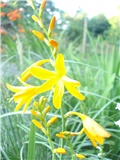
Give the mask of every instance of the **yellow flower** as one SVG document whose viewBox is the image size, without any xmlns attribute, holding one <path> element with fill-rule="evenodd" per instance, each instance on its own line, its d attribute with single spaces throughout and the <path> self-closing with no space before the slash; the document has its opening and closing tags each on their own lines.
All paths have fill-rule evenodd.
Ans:
<svg viewBox="0 0 120 160">
<path fill-rule="evenodd" d="M 80 82 L 77 81 L 69 78 L 66 74 L 66 71 L 64 63 L 64 56 L 62 54 L 58 54 L 56 60 L 54 68 L 55 66 L 55 71 L 51 71 L 43 68 L 41 67 L 36 66 L 32 66 L 30 70 L 30 74 L 31 74 L 37 78 L 41 80 L 47 80 L 47 81 L 37 88 L 36 91 L 38 93 L 47 92 L 45 91 L 51 90 L 55 85 L 53 99 L 53 103 L 55 107 L 55 108 L 59 109 L 61 107 L 61 103 L 64 92 L 64 86 L 68 91 L 68 92 L 72 94 L 72 95 L 80 100 L 84 100 L 85 99 L 83 95 L 80 93 L 78 91 L 76 87 L 80 86 Z"/>
<path fill-rule="evenodd" d="M 104 142 L 104 138 L 109 138 L 111 136 L 110 133 L 109 133 L 96 122 L 94 120 L 87 116 L 83 114 L 76 112 L 71 112 L 73 111 L 69 112 L 64 116 L 66 117 L 70 115 L 74 115 L 72 114 L 79 116 L 81 119 L 83 123 L 83 128 L 81 132 L 80 131 L 80 135 L 82 131 L 83 133 L 84 131 L 87 136 L 91 141 L 94 147 L 97 147 L 97 142 L 102 145 Z"/>
<path fill-rule="evenodd" d="M 35 95 L 36 97 L 36 93 L 35 90 L 39 87 L 29 85 L 25 86 L 12 86 L 8 84 L 6 84 L 7 88 L 12 91 L 16 93 L 12 96 L 14 97 L 9 100 L 15 99 L 13 100 L 17 103 L 18 103 L 15 109 L 14 110 L 14 111 L 18 111 L 25 103 L 24 110 L 23 109 L 24 113 L 28 107 L 28 106 L 34 97 Z"/>
<path fill-rule="evenodd" d="M 54 149 L 53 152 L 54 153 L 62 154 L 66 154 L 66 150 L 63 148 L 56 148 L 58 149 Z"/>
</svg>

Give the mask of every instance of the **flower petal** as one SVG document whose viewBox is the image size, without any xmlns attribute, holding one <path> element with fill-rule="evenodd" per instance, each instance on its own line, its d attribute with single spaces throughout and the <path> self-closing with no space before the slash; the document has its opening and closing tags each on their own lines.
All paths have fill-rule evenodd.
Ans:
<svg viewBox="0 0 120 160">
<path fill-rule="evenodd" d="M 56 78 L 51 79 L 47 81 L 40 86 L 34 91 L 38 94 L 39 94 L 47 91 L 52 89 L 53 87 L 57 82 L 59 80 L 57 76 Z"/>
<path fill-rule="evenodd" d="M 26 99 L 24 98 L 19 101 L 19 102 L 16 106 L 14 110 L 14 111 L 18 111 L 26 101 Z"/>
<path fill-rule="evenodd" d="M 59 109 L 61 106 L 62 99 L 64 92 L 64 83 L 62 79 L 56 84 L 55 90 L 54 88 L 53 102 L 54 105 L 56 109 Z"/>
<path fill-rule="evenodd" d="M 29 86 L 31 87 L 24 87 L 24 89 L 17 93 L 12 97 L 14 97 L 14 101 L 17 102 L 20 100 L 18 99 L 24 98 L 29 99 L 31 97 L 36 95 L 35 90 L 39 87 L 34 86 L 36 87 L 32 86 L 33 87 Z"/>
<path fill-rule="evenodd" d="M 81 114 L 81 119 L 82 117 L 82 116 L 86 116 L 86 118 L 87 119 L 83 120 L 84 129 L 85 128 L 91 132 L 91 134 L 96 135 L 103 137 L 110 137 L 111 135 L 102 127 L 96 122 L 94 120 L 87 116 L 83 114 Z"/>
<path fill-rule="evenodd" d="M 21 79 L 22 81 L 26 81 L 31 75 L 30 71 L 31 67 L 36 66 L 41 66 L 46 63 L 51 61 L 49 60 L 51 59 L 43 59 L 45 60 L 41 60 L 36 62 L 27 68 L 21 75 Z"/>
<path fill-rule="evenodd" d="M 85 98 L 82 94 L 78 92 L 78 90 L 74 87 L 75 86 L 70 83 L 65 82 L 65 86 L 69 93 L 70 91 L 71 95 L 72 95 L 80 100 L 84 100 Z"/>
<path fill-rule="evenodd" d="M 64 81 L 68 84 L 68 82 L 70 86 L 71 85 L 75 87 L 76 87 L 80 86 L 80 82 L 70 78 L 66 76 L 63 76 Z"/>
<path fill-rule="evenodd" d="M 56 72 L 52 71 L 50 71 L 41 67 L 39 67 L 33 66 L 32 68 L 31 66 L 30 72 L 33 76 L 39 79 L 43 80 L 47 80 L 53 78 L 55 78 L 57 76 Z"/>
<path fill-rule="evenodd" d="M 25 113 L 29 105 L 33 98 L 34 97 L 32 97 L 28 99 L 25 104 L 23 112 Z"/>
<path fill-rule="evenodd" d="M 87 129 L 84 129 L 85 133 L 92 143 L 94 147 L 97 147 L 97 144 L 94 138 L 89 132 Z"/>
<path fill-rule="evenodd" d="M 64 61 L 64 56 L 62 54 L 58 54 L 57 59 L 56 57 L 55 69 L 57 73 L 61 75 L 65 75 L 66 73 L 66 71 Z"/>
<path fill-rule="evenodd" d="M 20 90 L 24 88 L 25 87 L 18 86 L 18 87 L 10 85 L 7 83 L 6 85 L 8 89 L 12 91 L 13 92 L 17 92 L 22 91 Z"/>
</svg>

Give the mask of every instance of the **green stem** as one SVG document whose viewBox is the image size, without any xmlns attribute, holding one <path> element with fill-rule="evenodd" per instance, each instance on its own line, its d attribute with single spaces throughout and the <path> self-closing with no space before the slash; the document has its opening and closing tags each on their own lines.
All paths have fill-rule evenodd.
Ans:
<svg viewBox="0 0 120 160">
<path fill-rule="evenodd" d="M 50 136 L 50 132 L 49 127 L 47 127 L 47 131 L 48 135 L 47 133 L 48 140 L 52 151 L 52 160 L 55 160 L 56 158 L 54 152 L 53 154 L 54 147 Z"/>
<path fill-rule="evenodd" d="M 66 131 L 65 130 L 65 124 L 64 111 L 62 106 L 61 105 L 61 110 L 62 122 L 62 132 Z M 64 146 L 64 139 L 62 137 L 61 142 L 61 148 L 65 147 Z M 62 160 L 62 153 L 60 156 L 60 160 Z"/>
<path fill-rule="evenodd" d="M 70 146 L 70 151 L 72 156 L 72 160 L 74 160 L 74 153 L 72 145 L 70 141 L 70 138 L 66 139 L 68 140 L 69 148 Z"/>
<path fill-rule="evenodd" d="M 53 143 L 52 142 L 50 134 L 50 130 L 48 126 L 45 118 L 43 118 L 43 121 L 42 121 L 45 126 L 47 130 L 47 135 L 46 135 L 48 139 L 49 144 L 51 148 L 52 154 L 52 160 L 55 160 L 56 158 L 55 153 L 53 153 L 54 147 Z M 42 116 L 44 117 L 43 114 Z M 42 114 L 42 113 L 41 112 L 41 114 Z"/>
</svg>

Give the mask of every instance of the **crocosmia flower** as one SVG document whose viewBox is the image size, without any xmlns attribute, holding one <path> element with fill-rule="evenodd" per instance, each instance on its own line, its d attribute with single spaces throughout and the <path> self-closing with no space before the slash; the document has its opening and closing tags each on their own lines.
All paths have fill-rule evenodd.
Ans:
<svg viewBox="0 0 120 160">
<path fill-rule="evenodd" d="M 81 135 L 82 131 L 83 133 L 84 131 L 87 136 L 91 141 L 94 147 L 97 147 L 97 142 L 102 145 L 103 145 L 104 141 L 104 138 L 109 138 L 111 136 L 110 133 L 109 133 L 102 127 L 96 122 L 94 120 L 87 116 L 83 114 L 76 112 L 71 112 L 73 111 L 69 112 L 65 115 L 65 118 L 71 115 L 76 115 L 80 117 L 83 123 L 83 128 L 81 132 L 79 132 Z"/>
<path fill-rule="evenodd" d="M 6 83 L 7 88 L 12 91 L 15 92 L 15 93 L 11 99 L 10 100 L 14 99 L 14 100 L 17 104 L 16 109 L 15 107 L 14 111 L 18 111 L 24 104 L 24 109 L 23 111 L 25 112 L 33 98 L 34 98 L 35 95 L 36 97 L 36 92 L 34 91 L 38 88 L 35 86 L 30 86 L 32 85 L 24 86 L 14 86 L 7 84 Z"/>
<path fill-rule="evenodd" d="M 64 89 L 65 87 L 67 91 L 75 97 L 79 99 L 80 100 L 84 100 L 85 98 L 76 88 L 80 86 L 80 82 L 77 81 L 70 78 L 66 75 L 66 71 L 64 61 L 64 56 L 62 54 L 58 54 L 57 59 L 56 57 L 55 66 L 54 64 L 55 71 L 51 71 L 41 67 L 37 66 L 32 66 L 30 69 L 30 74 L 37 78 L 41 80 L 46 80 L 46 82 L 45 82 L 40 86 L 39 87 L 36 91 L 38 93 L 47 92 L 45 91 L 52 90 L 54 87 L 53 102 L 53 103 L 56 109 L 59 109 L 61 106 L 62 98 L 64 93 Z"/>
</svg>

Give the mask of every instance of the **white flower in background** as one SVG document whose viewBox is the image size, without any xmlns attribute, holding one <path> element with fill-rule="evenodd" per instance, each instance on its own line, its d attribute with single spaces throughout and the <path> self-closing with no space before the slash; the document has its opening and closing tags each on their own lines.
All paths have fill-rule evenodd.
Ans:
<svg viewBox="0 0 120 160">
<path fill-rule="evenodd" d="M 117 103 L 116 108 L 114 108 L 120 110 L 120 103 Z"/>
<path fill-rule="evenodd" d="M 114 108 L 120 110 L 120 103 L 117 103 L 116 108 Z M 120 127 L 120 118 L 119 120 L 114 123 Z"/>
<path fill-rule="evenodd" d="M 119 120 L 114 123 L 120 127 L 120 120 Z"/>
</svg>

